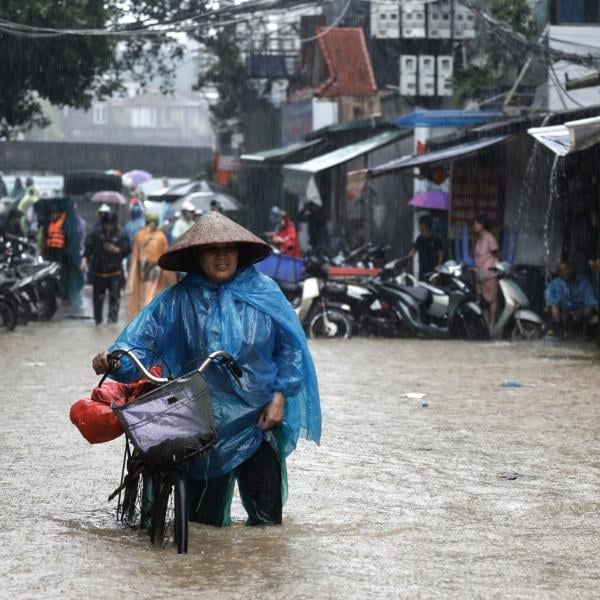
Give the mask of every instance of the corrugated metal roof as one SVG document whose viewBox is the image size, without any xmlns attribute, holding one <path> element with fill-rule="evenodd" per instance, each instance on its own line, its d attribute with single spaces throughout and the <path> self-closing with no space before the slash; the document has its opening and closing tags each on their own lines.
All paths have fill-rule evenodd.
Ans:
<svg viewBox="0 0 600 600">
<path fill-rule="evenodd" d="M 411 168 L 427 164 L 442 162 L 466 156 L 497 144 L 506 140 L 509 136 L 495 136 L 453 146 L 424 154 L 407 156 L 389 162 L 374 168 L 369 171 L 370 176 L 375 177 L 385 175 L 395 171 Z"/>
<path fill-rule="evenodd" d="M 340 148 L 302 163 L 290 164 L 284 165 L 284 169 L 288 171 L 298 172 L 308 174 L 313 174 L 339 165 L 391 143 L 403 136 L 401 132 L 388 131 L 367 139 Z"/>
</svg>

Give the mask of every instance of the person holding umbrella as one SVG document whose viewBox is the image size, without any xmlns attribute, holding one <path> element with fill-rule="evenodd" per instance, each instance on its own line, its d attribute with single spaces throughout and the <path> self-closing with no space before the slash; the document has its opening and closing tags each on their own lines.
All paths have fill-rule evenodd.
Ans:
<svg viewBox="0 0 600 600">
<path fill-rule="evenodd" d="M 441 265 L 444 259 L 444 245 L 441 238 L 433 233 L 432 227 L 433 223 L 432 219 L 430 215 L 422 215 L 419 219 L 418 225 L 420 234 L 415 241 L 407 257 L 413 257 L 418 254 L 419 264 L 419 278 L 424 281 L 430 273 L 434 271 L 437 266 Z"/>
</svg>

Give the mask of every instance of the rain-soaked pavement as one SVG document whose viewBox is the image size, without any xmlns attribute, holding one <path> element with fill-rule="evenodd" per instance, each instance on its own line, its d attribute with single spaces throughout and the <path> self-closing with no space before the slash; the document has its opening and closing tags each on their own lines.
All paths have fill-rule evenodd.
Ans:
<svg viewBox="0 0 600 600">
<path fill-rule="evenodd" d="M 0 474 L 0 597 L 63 598 L 193 598 L 491 597 L 590 598 L 600 594 L 600 433 L 599 357 L 595 347 L 563 347 L 553 344 L 464 343 L 375 340 L 327 341 L 311 344 L 320 376 L 324 415 L 324 432 L 321 448 L 304 443 L 289 461 L 290 496 L 281 528 L 246 528 L 240 503 L 234 507 L 235 525 L 222 531 L 192 524 L 189 556 L 177 556 L 173 550 L 153 551 L 145 536 L 118 526 L 106 497 L 119 481 L 123 441 L 90 447 L 68 420 L 69 407 L 98 381 L 89 366 L 92 355 L 109 344 L 119 330 L 116 326 L 93 327 L 91 321 L 64 319 L 45 324 L 32 324 L 0 339 L 1 391 L 0 450 L 3 464 Z M 423 400 L 402 398 L 411 391 L 427 394 Z M 501 387 L 506 379 L 523 383 L 525 387 Z"/>
</svg>

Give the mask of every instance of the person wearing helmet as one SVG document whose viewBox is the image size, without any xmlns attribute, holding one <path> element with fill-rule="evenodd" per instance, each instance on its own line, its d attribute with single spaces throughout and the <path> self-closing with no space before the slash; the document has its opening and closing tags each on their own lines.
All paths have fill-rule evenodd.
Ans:
<svg viewBox="0 0 600 600">
<path fill-rule="evenodd" d="M 174 224 L 172 231 L 173 240 L 176 241 L 187 231 L 191 228 L 195 221 L 195 215 L 196 207 L 189 201 L 184 201 L 181 207 L 181 214 Z"/>
<path fill-rule="evenodd" d="M 119 228 L 117 215 L 111 211 L 101 213 L 101 226 L 90 233 L 85 241 L 85 249 L 81 264 L 82 271 L 90 271 L 93 290 L 93 304 L 94 318 L 97 325 L 101 324 L 103 320 L 103 309 L 104 301 L 107 291 L 109 299 L 108 321 L 115 324 L 118 318 L 120 299 L 120 285 L 122 277 L 122 261 L 129 255 L 131 247 L 127 235 Z"/>
<path fill-rule="evenodd" d="M 95 224 L 93 230 L 97 230 L 101 229 L 104 221 L 105 216 L 112 212 L 110 205 L 106 203 L 102 203 L 97 210 L 97 220 Z"/>
</svg>

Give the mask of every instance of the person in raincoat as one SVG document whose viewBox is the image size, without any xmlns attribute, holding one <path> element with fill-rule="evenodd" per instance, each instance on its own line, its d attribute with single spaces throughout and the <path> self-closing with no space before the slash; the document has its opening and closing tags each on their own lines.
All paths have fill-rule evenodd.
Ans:
<svg viewBox="0 0 600 600">
<path fill-rule="evenodd" d="M 131 204 L 129 218 L 123 228 L 124 231 L 128 237 L 131 246 L 133 246 L 136 237 L 139 232 L 146 224 L 143 212 L 141 206 L 137 202 Z"/>
<path fill-rule="evenodd" d="M 189 201 L 185 201 L 181 207 L 181 214 L 173 226 L 172 231 L 172 236 L 175 241 L 179 239 L 185 232 L 191 228 L 195 221 L 195 206 Z"/>
<path fill-rule="evenodd" d="M 253 264 L 271 254 L 271 248 L 259 238 L 218 212 L 210 210 L 175 245 L 161 256 L 159 264 L 163 269 L 188 272 L 184 279 L 161 294 L 128 325 L 109 350 L 133 348 L 147 366 L 158 363 L 156 356 L 160 355 L 174 376 L 180 376 L 199 366 L 202 358 L 214 351 L 223 350 L 232 354 L 244 373 L 239 384 L 224 370 L 212 366 L 206 373 L 217 429 L 217 443 L 206 457 L 193 459 L 190 485 L 190 516 L 192 520 L 217 526 L 230 524 L 230 507 L 234 485 L 237 480 L 243 505 L 248 513 L 248 524 L 280 524 L 287 486 L 285 458 L 295 447 L 300 436 L 319 443 L 321 428 L 321 411 L 316 373 L 299 319 L 275 282 L 257 271 Z M 130 360 L 124 357 L 112 376 L 121 381 L 130 381 L 138 376 Z M 94 357 L 93 368 L 99 374 L 109 370 L 108 353 L 104 352 Z"/>
<path fill-rule="evenodd" d="M 174 282 L 175 278 L 164 272 L 158 265 L 159 258 L 168 249 L 168 242 L 165 233 L 158 228 L 159 219 L 157 215 L 149 214 L 146 218 L 146 226 L 137 233 L 133 246 L 127 282 L 127 291 L 129 295 L 128 309 L 130 318 L 136 316 L 141 309 L 148 305 L 157 294 Z"/>
<path fill-rule="evenodd" d="M 15 201 L 15 205 L 19 203 L 25 194 L 25 189 L 22 182 L 21 178 L 17 176 L 14 182 L 12 192 L 11 190 L 10 196 Z"/>
<path fill-rule="evenodd" d="M 21 212 L 23 214 L 21 222 L 21 226 L 26 235 L 31 234 L 31 223 L 28 218 L 29 209 L 39 200 L 36 188 L 32 185 L 28 187 L 25 195 L 18 204 L 18 208 Z"/>
<path fill-rule="evenodd" d="M 287 213 L 278 207 L 273 207 L 269 215 L 270 221 L 275 223 L 275 230 L 267 234 L 271 241 L 282 254 L 298 258 L 302 256 L 296 229 L 293 222 Z"/>
</svg>

